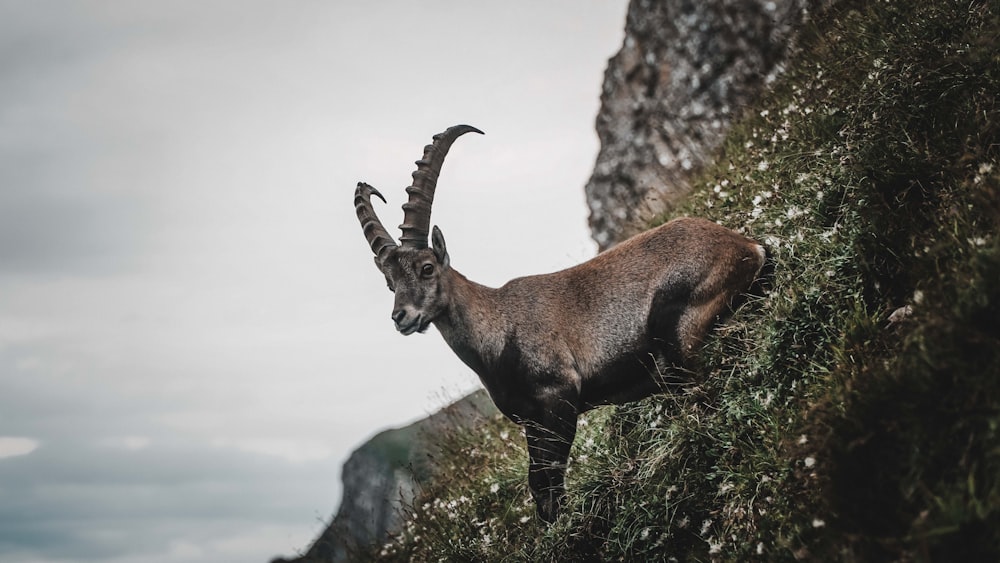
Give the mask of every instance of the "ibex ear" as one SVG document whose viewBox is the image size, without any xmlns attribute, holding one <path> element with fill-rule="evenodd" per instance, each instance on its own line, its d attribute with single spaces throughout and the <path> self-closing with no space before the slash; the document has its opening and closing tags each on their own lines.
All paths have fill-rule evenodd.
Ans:
<svg viewBox="0 0 1000 563">
<path fill-rule="evenodd" d="M 441 267 L 449 267 L 449 259 L 444 238 L 442 232 L 437 226 L 433 226 L 431 239 L 432 243 L 432 249 Z"/>
</svg>

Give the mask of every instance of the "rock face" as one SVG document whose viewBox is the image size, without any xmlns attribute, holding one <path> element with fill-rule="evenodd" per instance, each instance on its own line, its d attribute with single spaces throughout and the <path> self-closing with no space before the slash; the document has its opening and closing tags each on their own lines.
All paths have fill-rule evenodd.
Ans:
<svg viewBox="0 0 1000 563">
<path fill-rule="evenodd" d="M 485 390 L 480 390 L 465 397 L 437 412 L 406 427 L 381 432 L 354 451 L 345 463 L 342 472 L 343 493 L 340 507 L 329 525 L 303 556 L 291 559 L 277 558 L 272 563 L 330 563 L 357 560 L 356 556 L 369 546 L 383 542 L 393 533 L 400 530 L 402 517 L 400 509 L 412 500 L 420 484 L 434 477 L 434 469 L 427 459 L 435 453 L 435 436 L 442 431 L 459 426 L 471 427 L 488 417 L 496 416 L 497 412 Z"/>
<path fill-rule="evenodd" d="M 779 72 L 794 44 L 795 30 L 824 0 L 632 0 L 628 9 L 623 47 L 609 62 L 602 88 L 602 106 L 595 123 L 601 144 L 594 171 L 585 189 L 591 213 L 589 221 L 593 237 L 602 250 L 635 233 L 636 225 L 668 209 L 690 189 L 691 175 L 712 158 L 732 122 Z"/>
</svg>

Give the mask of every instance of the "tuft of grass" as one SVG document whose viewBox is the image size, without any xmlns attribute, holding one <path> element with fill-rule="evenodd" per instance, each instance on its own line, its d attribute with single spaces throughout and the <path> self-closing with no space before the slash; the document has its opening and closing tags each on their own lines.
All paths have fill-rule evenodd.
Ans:
<svg viewBox="0 0 1000 563">
<path fill-rule="evenodd" d="M 680 215 L 704 215 L 768 245 L 775 269 L 765 295 L 753 297 L 709 340 L 688 384 L 633 404 L 594 411 L 581 419 L 567 478 L 568 497 L 564 513 L 552 527 L 539 527 L 526 485 L 526 455 L 519 428 L 499 418 L 479 430 L 456 431 L 445 440 L 435 462 L 445 477 L 427 486 L 410 509 L 404 532 L 372 555 L 379 560 L 612 561 L 651 560 L 785 561 L 798 560 L 1000 560 L 1000 105 L 1000 8 L 995 1 L 842 2 L 814 21 L 790 70 L 731 132 L 717 164 L 705 170 L 685 204 L 658 222 Z"/>
</svg>

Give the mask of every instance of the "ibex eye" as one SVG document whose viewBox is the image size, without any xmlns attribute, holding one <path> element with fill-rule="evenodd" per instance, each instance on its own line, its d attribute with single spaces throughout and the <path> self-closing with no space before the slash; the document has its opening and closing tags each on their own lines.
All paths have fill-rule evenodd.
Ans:
<svg viewBox="0 0 1000 563">
<path fill-rule="evenodd" d="M 421 270 L 421 274 L 425 277 L 430 277 L 434 272 L 434 266 L 431 264 L 424 264 Z"/>
</svg>

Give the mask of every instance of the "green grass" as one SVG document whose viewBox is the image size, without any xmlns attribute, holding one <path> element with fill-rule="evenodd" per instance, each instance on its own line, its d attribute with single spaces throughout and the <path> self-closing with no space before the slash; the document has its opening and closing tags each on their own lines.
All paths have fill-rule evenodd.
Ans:
<svg viewBox="0 0 1000 563">
<path fill-rule="evenodd" d="M 634 404 L 592 412 L 582 419 L 567 478 L 569 497 L 563 516 L 547 530 L 537 523 L 526 485 L 526 457 L 520 429 L 502 419 L 448 436 L 435 462 L 448 476 L 428 485 L 414 504 L 405 531 L 373 554 L 382 560 L 511 561 L 752 560 L 941 561 L 1000 560 L 1000 105 L 1000 5 L 996 2 L 844 2 L 814 20 L 789 71 L 732 131 L 716 164 L 704 171 L 685 204 L 658 222 L 683 214 L 708 217 L 766 243 L 773 255 L 774 271 L 767 294 L 750 299 L 709 341 L 688 386 Z M 910 314 L 890 323 L 890 314 L 909 305 Z"/>
</svg>

